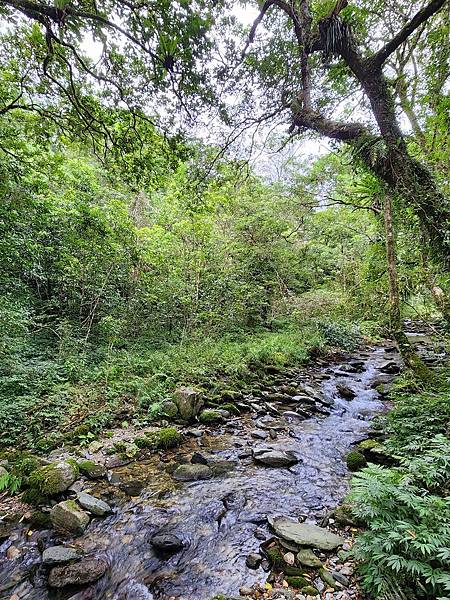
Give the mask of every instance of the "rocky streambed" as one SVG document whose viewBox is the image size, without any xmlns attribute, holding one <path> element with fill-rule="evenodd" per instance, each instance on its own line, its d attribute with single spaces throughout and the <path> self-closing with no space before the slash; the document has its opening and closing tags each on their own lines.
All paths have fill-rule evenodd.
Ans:
<svg viewBox="0 0 450 600">
<path fill-rule="evenodd" d="M 0 600 L 58 600 L 129 600 L 150 599 L 209 600 L 217 594 L 235 598 L 242 594 L 258 597 L 303 598 L 320 591 L 323 598 L 358 598 L 358 591 L 351 583 L 351 567 L 335 552 L 350 545 L 351 532 L 347 529 L 342 539 L 335 536 L 343 531 L 320 530 L 334 541 L 328 548 L 314 540 L 301 543 L 292 534 L 301 521 L 308 526 L 334 523 L 325 519 L 347 494 L 349 474 L 344 458 L 355 443 L 368 437 L 371 417 L 384 411 L 383 396 L 401 366 L 395 347 L 369 347 L 351 356 L 342 356 L 333 364 L 319 363 L 313 369 L 294 369 L 276 376 L 270 388 L 240 401 L 241 415 L 230 416 L 221 423 L 200 424 L 182 429 L 186 442 L 180 448 L 130 462 L 102 454 L 102 444 L 91 445 L 84 455 L 101 466 L 94 478 L 82 477 L 54 502 L 53 512 L 61 513 L 60 502 L 91 516 L 89 524 L 83 522 L 79 535 L 64 535 L 52 529 L 35 529 L 24 519 L 0 540 Z M 291 569 L 306 569 L 306 580 L 291 580 L 291 591 L 273 568 L 279 555 Z M 66 461 L 63 449 L 52 458 Z M 301 561 L 300 551 L 304 559 L 317 563 L 313 566 Z M 94 508 L 92 497 L 104 503 Z"/>
</svg>

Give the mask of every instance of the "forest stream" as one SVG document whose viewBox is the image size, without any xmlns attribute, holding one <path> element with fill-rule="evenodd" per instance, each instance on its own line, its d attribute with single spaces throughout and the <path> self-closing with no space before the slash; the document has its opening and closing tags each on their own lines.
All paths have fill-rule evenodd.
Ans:
<svg viewBox="0 0 450 600">
<path fill-rule="evenodd" d="M 179 598 L 185 600 L 210 600 L 215 593 L 237 596 L 241 586 L 265 581 L 267 575 L 263 569 L 249 569 L 245 562 L 248 555 L 259 551 L 261 540 L 271 538 L 267 516 L 281 515 L 318 523 L 342 500 L 348 489 L 349 476 L 344 457 L 354 443 L 367 437 L 371 418 L 387 409 L 378 390 L 393 379 L 402 364 L 394 346 L 371 346 L 331 363 L 289 372 L 289 384 L 296 389 L 300 387 L 313 397 L 318 413 L 307 419 L 282 402 L 265 403 L 263 396 L 250 402 L 250 410 L 241 416 L 232 417 L 225 424 L 200 430 L 188 429 L 188 442 L 175 453 L 174 460 L 179 463 L 208 463 L 216 466 L 215 476 L 207 480 L 184 483 L 175 482 L 170 472 L 157 466 L 156 459 L 137 461 L 109 472 L 110 483 L 138 478 L 147 482 L 138 496 L 113 498 L 114 513 L 105 519 L 94 518 L 85 533 L 73 542 L 88 555 L 104 557 L 109 565 L 106 574 L 88 588 L 52 592 L 47 586 L 48 571 L 41 564 L 41 549 L 58 543 L 53 531 L 35 531 L 29 534 L 25 525 L 0 547 L 2 556 L 12 541 L 21 553 L 13 560 L 5 560 L 0 571 L 0 597 L 33 600 L 67 599 L 78 600 L 96 599 L 126 600 Z M 272 468 L 256 463 L 255 456 L 262 447 L 285 452 L 299 460 L 296 465 Z M 182 543 L 182 549 L 171 555 L 158 556 L 149 540 L 157 533 L 175 535 Z M 286 389 L 286 374 L 281 384 Z M 98 492 L 103 484 L 96 484 Z"/>
</svg>

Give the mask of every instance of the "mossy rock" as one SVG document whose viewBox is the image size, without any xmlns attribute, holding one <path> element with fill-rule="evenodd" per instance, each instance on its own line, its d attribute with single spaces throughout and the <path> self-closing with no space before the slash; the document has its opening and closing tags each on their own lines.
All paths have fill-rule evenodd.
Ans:
<svg viewBox="0 0 450 600">
<path fill-rule="evenodd" d="M 41 495 L 45 497 L 52 496 L 65 491 L 72 485 L 78 476 L 79 470 L 75 461 L 69 459 L 65 461 L 56 462 L 38 469 L 32 472 L 28 480 L 28 485 L 31 491 L 36 493 L 36 495 Z"/>
<path fill-rule="evenodd" d="M 348 453 L 346 457 L 346 462 L 347 466 L 350 471 L 355 472 L 360 470 L 367 466 L 367 461 L 364 455 L 360 451 L 353 450 Z"/>
<path fill-rule="evenodd" d="M 270 561 L 274 570 L 279 571 L 283 571 L 286 565 L 282 554 L 280 550 L 276 547 L 267 550 L 266 552 L 268 560 Z"/>
<path fill-rule="evenodd" d="M 51 527 L 51 523 L 50 514 L 37 510 L 32 512 L 29 521 L 30 527 L 37 529 L 47 529 Z"/>
<path fill-rule="evenodd" d="M 106 468 L 102 465 L 90 460 L 84 460 L 77 463 L 81 473 L 82 473 L 91 479 L 98 479 L 104 477 L 106 474 Z"/>
<path fill-rule="evenodd" d="M 174 427 L 166 427 L 154 432 L 150 432 L 146 434 L 151 446 L 145 446 L 147 447 L 151 447 L 155 449 L 167 449 L 174 448 L 178 446 L 182 443 L 183 439 L 183 435 Z"/>
<path fill-rule="evenodd" d="M 222 410 L 226 410 L 230 412 L 231 414 L 240 415 L 240 411 L 238 407 L 231 403 L 226 403 L 221 406 Z"/>
<path fill-rule="evenodd" d="M 220 423 L 224 421 L 224 417 L 219 411 L 212 409 L 206 409 L 199 415 L 199 419 L 200 423 L 205 424 L 209 424 Z"/>
<path fill-rule="evenodd" d="M 230 389 L 226 389 L 221 392 L 220 396 L 222 401 L 235 401 L 241 398 L 241 393 L 235 390 Z"/>
<path fill-rule="evenodd" d="M 283 572 L 286 576 L 297 577 L 304 577 L 304 570 L 298 567 L 288 565 L 283 567 Z"/>
<path fill-rule="evenodd" d="M 289 576 L 285 578 L 290 587 L 292 587 L 297 589 L 301 589 L 305 587 L 310 585 L 311 582 L 309 580 L 302 576 Z"/>
<path fill-rule="evenodd" d="M 133 442 L 137 447 L 141 449 L 144 448 L 154 448 L 154 442 L 148 437 L 136 437 L 133 441 Z"/>
<path fill-rule="evenodd" d="M 334 589 L 339 589 L 339 586 L 337 582 L 333 577 L 329 571 L 328 571 L 324 568 L 323 568 L 319 570 L 319 576 L 320 578 L 325 584 Z"/>
<path fill-rule="evenodd" d="M 315 596 L 319 595 L 320 592 L 314 586 L 310 585 L 306 586 L 300 590 L 302 594 L 310 595 Z"/>
<path fill-rule="evenodd" d="M 357 522 L 352 512 L 350 504 L 343 504 L 336 508 L 333 513 L 333 516 L 337 524 L 343 526 L 357 526 Z"/>
<path fill-rule="evenodd" d="M 358 449 L 362 451 L 362 452 L 367 451 L 372 451 L 376 449 L 380 450 L 383 446 L 381 443 L 376 440 L 372 439 L 368 439 L 364 440 L 358 444 Z"/>
</svg>

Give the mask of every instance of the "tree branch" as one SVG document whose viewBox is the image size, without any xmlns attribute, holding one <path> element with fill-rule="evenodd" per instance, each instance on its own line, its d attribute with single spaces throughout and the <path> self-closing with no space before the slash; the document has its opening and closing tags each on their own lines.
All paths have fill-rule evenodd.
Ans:
<svg viewBox="0 0 450 600">
<path fill-rule="evenodd" d="M 411 34 L 426 21 L 443 7 L 447 0 L 432 0 L 428 5 L 416 13 L 416 14 L 391 40 L 370 58 L 370 62 L 375 66 L 382 66 L 386 60 L 400 45 L 404 43 Z"/>
<path fill-rule="evenodd" d="M 344 123 L 328 119 L 316 111 L 310 110 L 303 110 L 293 114 L 293 122 L 291 130 L 296 127 L 305 128 L 315 131 L 325 136 L 339 141 L 350 142 L 359 138 L 364 135 L 369 135 L 370 133 L 366 126 L 360 123 Z"/>
</svg>

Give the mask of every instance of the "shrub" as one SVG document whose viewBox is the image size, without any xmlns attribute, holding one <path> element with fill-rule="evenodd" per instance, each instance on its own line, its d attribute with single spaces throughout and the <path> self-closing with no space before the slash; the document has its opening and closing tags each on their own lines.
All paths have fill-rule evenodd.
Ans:
<svg viewBox="0 0 450 600">
<path fill-rule="evenodd" d="M 378 597 L 390 590 L 394 580 L 412 596 L 431 598 L 447 596 L 450 589 L 450 498 L 437 495 L 437 491 L 445 492 L 450 482 L 450 441 L 443 436 L 437 436 L 430 443 L 430 449 L 421 456 L 404 460 L 401 467 L 389 469 L 378 465 L 370 465 L 360 473 L 354 476 L 349 500 L 352 504 L 353 513 L 368 524 L 368 529 L 358 537 L 353 548 L 353 555 L 359 562 L 364 586 Z"/>
</svg>

